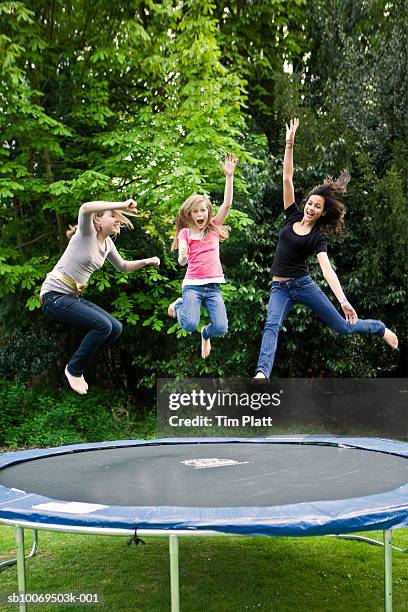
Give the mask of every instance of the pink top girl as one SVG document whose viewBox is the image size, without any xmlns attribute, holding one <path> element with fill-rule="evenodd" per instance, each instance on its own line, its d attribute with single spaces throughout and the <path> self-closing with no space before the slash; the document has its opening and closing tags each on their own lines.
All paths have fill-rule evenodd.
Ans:
<svg viewBox="0 0 408 612">
<path fill-rule="evenodd" d="M 219 255 L 219 242 L 229 238 L 229 228 L 223 224 L 232 205 L 233 191 L 233 178 L 237 159 L 232 155 L 226 155 L 221 168 L 226 178 L 223 204 L 214 217 L 211 202 L 206 195 L 192 195 L 180 207 L 176 222 L 176 236 L 173 242 L 172 249 L 178 248 L 179 252 L 178 263 L 183 266 L 188 264 L 187 271 L 182 286 L 182 296 L 168 306 L 168 315 L 177 319 L 184 331 L 195 331 L 199 325 L 201 305 L 207 310 L 211 323 L 201 328 L 201 356 L 207 359 L 211 349 L 210 336 L 224 336 L 228 328 L 228 322 L 220 286 L 225 281 Z"/>
</svg>

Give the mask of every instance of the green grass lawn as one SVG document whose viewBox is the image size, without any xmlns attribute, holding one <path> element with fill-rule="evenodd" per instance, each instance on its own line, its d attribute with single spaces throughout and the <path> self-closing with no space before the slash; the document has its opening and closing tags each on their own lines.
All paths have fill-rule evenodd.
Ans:
<svg viewBox="0 0 408 612">
<path fill-rule="evenodd" d="M 374 612 L 383 610 L 383 549 L 365 544 L 328 537 L 310 538 L 222 537 L 209 538 L 194 537 L 188 538 L 180 537 L 180 605 L 183 612 L 277 611 L 282 612 L 306 611 L 315 612 L 336 611 Z M 83 611 L 96 610 L 147 612 L 170 612 L 168 538 L 145 538 L 146 546 L 126 546 L 126 537 L 89 536 L 40 532 L 38 556 L 27 561 L 27 593 L 98 593 L 103 603 L 90 605 L 32 605 L 31 610 Z M 394 612 L 408 611 L 408 554 L 393 552 Z M 0 531 L 0 561 L 15 556 L 14 528 L 1 526 Z M 17 591 L 17 576 L 15 566 L 0 572 L 0 592 L 3 603 L 5 595 Z M 393 543 L 401 548 L 408 548 L 408 529 L 394 531 Z M 0 611 L 17 610 L 16 606 L 0 603 Z M 26 531 L 26 549 L 31 545 L 30 531 Z M 370 535 L 382 540 L 382 532 L 375 532 Z"/>
</svg>

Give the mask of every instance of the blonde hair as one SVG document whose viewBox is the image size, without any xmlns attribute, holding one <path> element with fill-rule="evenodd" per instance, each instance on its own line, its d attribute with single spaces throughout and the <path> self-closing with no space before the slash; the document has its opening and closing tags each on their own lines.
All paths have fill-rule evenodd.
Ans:
<svg viewBox="0 0 408 612">
<path fill-rule="evenodd" d="M 189 197 L 185 201 L 180 207 L 176 219 L 176 234 L 172 243 L 171 250 L 175 250 L 178 246 L 178 236 L 181 229 L 188 227 L 192 224 L 191 211 L 194 206 L 204 203 L 206 205 L 208 212 L 208 218 L 205 226 L 203 230 L 205 237 L 209 231 L 214 231 L 218 236 L 220 241 L 222 242 L 228 238 L 230 233 L 230 227 L 225 225 L 218 225 L 214 223 L 212 218 L 214 214 L 213 207 L 208 197 L 205 195 L 194 194 Z"/>
<path fill-rule="evenodd" d="M 102 211 L 92 214 L 92 218 L 94 225 L 98 217 L 100 217 L 107 212 L 113 212 L 115 217 L 120 221 L 120 227 L 126 227 L 129 229 L 133 229 L 134 227 L 128 216 L 136 216 L 136 214 L 129 211 L 124 212 L 117 210 L 111 211 Z M 73 225 L 69 225 L 69 229 L 66 232 L 67 239 L 70 240 L 76 232 L 78 224 Z"/>
</svg>

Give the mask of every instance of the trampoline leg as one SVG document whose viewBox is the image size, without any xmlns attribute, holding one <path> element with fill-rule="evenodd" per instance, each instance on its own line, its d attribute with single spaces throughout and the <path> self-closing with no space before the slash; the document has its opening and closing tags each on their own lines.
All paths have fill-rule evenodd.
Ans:
<svg viewBox="0 0 408 612">
<path fill-rule="evenodd" d="M 34 557 L 36 554 L 38 546 L 38 532 L 35 528 L 33 531 L 33 541 L 32 548 L 30 552 L 25 558 L 28 559 Z M 16 559 L 12 559 L 7 561 L 0 563 L 0 571 L 1 571 L 7 567 L 11 566 L 16 565 L 17 561 Z"/>
<path fill-rule="evenodd" d="M 26 592 L 25 562 L 24 537 L 24 530 L 21 526 L 16 526 L 16 534 L 17 556 L 18 591 L 19 596 L 25 596 Z M 19 612 L 26 612 L 27 608 L 25 601 L 19 604 Z"/>
<path fill-rule="evenodd" d="M 171 597 L 171 612 L 180 612 L 179 595 L 179 572 L 178 537 L 175 535 L 170 535 L 169 538 L 170 571 Z"/>
<path fill-rule="evenodd" d="M 384 530 L 384 598 L 384 608 L 385 612 L 392 612 L 392 530 Z"/>
</svg>

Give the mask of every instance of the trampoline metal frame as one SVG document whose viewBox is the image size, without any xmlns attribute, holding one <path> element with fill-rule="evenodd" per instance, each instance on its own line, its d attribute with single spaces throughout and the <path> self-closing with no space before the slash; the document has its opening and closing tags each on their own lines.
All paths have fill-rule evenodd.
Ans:
<svg viewBox="0 0 408 612">
<path fill-rule="evenodd" d="M 126 521 L 126 526 L 119 527 L 97 524 L 70 524 L 62 522 L 47 521 L 48 516 L 43 514 L 39 521 L 31 521 L 28 516 L 21 516 L 25 511 L 24 505 L 21 509 L 13 510 L 14 515 L 17 511 L 20 515 L 0 519 L 0 524 L 16 527 L 17 559 L 0 563 L 0 570 L 17 563 L 18 589 L 19 595 L 26 595 L 26 584 L 25 561 L 35 555 L 37 546 L 37 530 L 53 532 L 124 536 L 135 535 L 135 529 L 129 527 L 130 519 Z M 379 512 L 377 525 L 383 532 L 383 543 L 363 536 L 351 535 L 366 531 L 363 523 L 356 522 L 355 517 L 359 518 L 358 510 L 351 513 L 352 517 L 345 526 L 344 530 L 337 531 L 335 524 L 325 528 L 326 533 L 311 533 L 310 537 L 321 535 L 351 539 L 356 539 L 384 547 L 384 612 L 392 612 L 392 530 L 407 524 L 405 514 L 401 520 L 400 512 L 407 510 L 405 487 L 399 489 L 393 521 L 388 521 L 385 515 L 390 504 L 386 493 L 380 503 L 370 507 Z M 182 529 L 164 520 L 157 529 L 143 528 L 137 529 L 137 535 L 145 537 L 164 536 L 169 539 L 170 589 L 171 597 L 171 612 L 180 612 L 179 577 L 179 537 L 195 536 L 206 537 L 222 536 L 227 537 L 236 537 L 241 536 L 239 519 L 236 523 L 238 531 L 228 529 L 223 531 L 218 524 L 218 530 L 204 529 L 190 522 L 190 528 Z M 404 456 L 408 456 L 406 445 L 394 441 L 367 439 L 337 439 L 314 436 L 307 436 L 306 443 L 321 443 L 351 448 L 376 451 Z M 210 443 L 210 439 L 196 440 L 165 439 L 152 441 L 126 441 L 78 445 L 45 450 L 47 456 L 60 454 L 77 450 L 91 450 L 121 446 L 150 445 L 161 444 Z M 290 437 L 286 438 L 261 439 L 262 444 L 283 442 L 292 443 L 303 443 L 305 436 Z M 30 554 L 25 557 L 24 529 L 34 530 L 34 540 Z M 17 457 L 24 456 L 24 460 L 44 456 L 44 449 L 20 452 Z M 257 531 L 246 535 L 263 535 L 280 537 L 280 534 Z M 217 443 L 241 442 L 241 439 L 217 439 Z M 27 611 L 27 604 L 23 602 L 19 605 L 20 612 Z M 281 534 L 288 537 L 299 535 L 295 532 Z M 51 500 L 38 497 L 35 503 Z M 244 439 L 245 442 L 259 442 L 259 440 Z M 13 462 L 18 453 L 10 453 Z M 375 530 L 372 523 L 368 531 Z M 137 522 L 132 514 L 132 520 L 137 526 Z M 396 549 L 406 553 L 408 549 Z M 10 462 L 10 457 L 4 465 Z"/>
<path fill-rule="evenodd" d="M 16 547 L 17 551 L 16 560 L 6 562 L 1 565 L 0 569 L 17 563 L 18 591 L 20 597 L 26 595 L 26 578 L 25 561 L 35 555 L 38 539 L 37 530 L 94 535 L 128 536 L 134 534 L 133 530 L 114 528 L 81 527 L 50 525 L 45 524 L 40 526 L 36 523 L 10 521 L 2 519 L 0 523 L 14 526 L 16 530 Z M 195 536 L 204 537 L 222 536 L 227 537 L 238 537 L 240 534 L 233 534 L 216 531 L 200 530 L 193 531 L 187 530 L 155 530 L 143 529 L 137 531 L 138 536 L 149 537 L 168 537 L 169 543 L 170 586 L 171 604 L 171 612 L 180 612 L 179 549 L 179 537 Z M 384 543 L 350 534 L 344 537 L 360 539 L 384 546 L 384 612 L 392 612 L 393 607 L 392 564 L 392 529 L 383 530 Z M 34 529 L 34 539 L 31 553 L 25 557 L 25 529 Z M 19 612 L 27 612 L 27 605 L 24 601 L 19 603 Z M 405 553 L 403 549 L 398 549 Z"/>
</svg>

